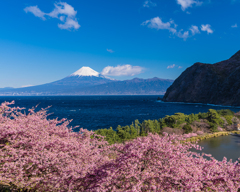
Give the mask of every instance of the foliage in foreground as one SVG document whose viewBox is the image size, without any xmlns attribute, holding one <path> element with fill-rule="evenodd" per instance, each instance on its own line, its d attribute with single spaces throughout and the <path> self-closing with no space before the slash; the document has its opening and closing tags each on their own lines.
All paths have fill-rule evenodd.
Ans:
<svg viewBox="0 0 240 192">
<path fill-rule="evenodd" d="M 188 143 L 183 144 L 184 136 L 168 135 L 161 136 L 151 133 L 147 136 L 138 138 L 121 144 L 108 145 L 101 136 L 97 136 L 92 132 L 82 129 L 77 133 L 72 132 L 67 126 L 69 122 L 65 120 L 47 120 L 46 109 L 35 113 L 32 108 L 29 114 L 22 114 L 19 108 L 12 108 L 8 107 L 9 103 L 3 103 L 0 107 L 0 176 L 0 183 L 8 183 L 14 185 L 18 188 L 31 191 L 87 191 L 91 192 L 98 191 L 131 191 L 135 192 L 144 191 L 233 191 L 237 192 L 240 187 L 240 167 L 237 163 L 227 162 L 226 158 L 219 162 L 210 156 L 210 160 L 205 159 L 203 155 L 189 151 L 190 148 L 200 149 L 200 147 L 194 144 Z"/>
<path fill-rule="evenodd" d="M 150 133 L 148 137 L 140 137 L 132 141 L 121 144 L 114 145 L 116 149 L 120 154 L 115 160 L 108 163 L 95 170 L 95 173 L 89 181 L 93 183 L 93 189 L 97 189 L 101 191 L 183 191 L 237 191 L 240 186 L 240 166 L 235 163 L 229 162 L 224 157 L 223 161 L 218 161 L 211 157 L 211 160 L 206 160 L 203 155 L 193 152 L 189 152 L 189 148 L 193 147 L 199 150 L 199 146 L 188 143 L 183 145 L 179 142 L 184 138 L 174 135 L 169 136 L 166 134 L 163 138 L 156 134 L 154 135 Z"/>
<path fill-rule="evenodd" d="M 102 147 L 109 144 L 105 141 L 102 141 L 101 137 L 95 138 L 94 133 L 81 129 L 79 134 L 73 132 L 66 126 L 70 123 L 64 119 L 60 120 L 55 119 L 51 120 L 47 120 L 46 110 L 41 110 L 35 113 L 33 109 L 30 109 L 28 115 L 21 113 L 20 108 L 11 108 L 7 106 L 11 103 L 3 103 L 0 107 L 0 180 L 22 188 L 43 191 L 65 191 L 77 188 L 81 189 L 83 179 L 87 173 L 91 173 L 95 167 L 104 164 L 109 158 L 104 154 L 108 149 L 107 147 Z M 92 135 L 93 139 L 89 139 Z"/>
</svg>

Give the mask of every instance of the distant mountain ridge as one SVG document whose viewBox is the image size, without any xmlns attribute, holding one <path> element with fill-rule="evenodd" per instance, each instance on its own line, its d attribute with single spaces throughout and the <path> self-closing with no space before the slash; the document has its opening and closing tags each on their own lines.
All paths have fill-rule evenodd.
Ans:
<svg viewBox="0 0 240 192">
<path fill-rule="evenodd" d="M 110 78 L 102 75 L 89 67 L 82 67 L 77 71 L 66 77 L 60 80 L 45 84 L 41 85 L 33 86 L 30 87 L 18 88 L 0 89 L 0 95 L 151 95 L 158 94 L 163 95 L 168 87 L 172 84 L 173 80 L 161 79 L 156 77 L 151 79 L 143 79 L 135 78 L 131 80 L 119 81 Z"/>
<path fill-rule="evenodd" d="M 163 79 L 162 79 L 155 77 L 156 78 L 146 79 L 135 78 L 131 80 L 119 81 L 117 81 L 99 85 L 88 87 L 85 88 L 78 92 L 78 94 L 85 95 L 163 95 L 168 87 L 172 84 L 173 80 Z"/>
<path fill-rule="evenodd" d="M 200 103 L 204 103 L 222 105 L 240 106 L 240 51 L 239 51 L 228 59 L 214 64 L 195 63 L 195 64 L 185 70 L 174 82 L 167 90 L 163 98 L 163 101 L 170 102 L 179 102 Z"/>
<path fill-rule="evenodd" d="M 0 90 L 4 90 L 15 89 L 12 87 L 3 87 L 5 88 L 0 88 Z"/>
</svg>

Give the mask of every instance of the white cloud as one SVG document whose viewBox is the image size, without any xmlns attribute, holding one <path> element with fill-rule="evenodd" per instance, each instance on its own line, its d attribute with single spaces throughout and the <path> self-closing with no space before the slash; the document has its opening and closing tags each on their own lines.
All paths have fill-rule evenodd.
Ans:
<svg viewBox="0 0 240 192">
<path fill-rule="evenodd" d="M 194 0 L 177 0 L 177 4 L 181 5 L 181 9 L 184 11 L 188 8 L 195 4 L 196 6 L 200 6 L 203 2 L 201 2 L 197 0 L 196 1 Z"/>
<path fill-rule="evenodd" d="M 142 73 L 144 70 L 144 68 L 139 66 L 134 66 L 127 64 L 125 65 L 119 65 L 115 67 L 111 66 L 108 66 L 103 69 L 101 73 L 102 75 L 115 76 L 132 76 Z"/>
<path fill-rule="evenodd" d="M 164 23 L 161 19 L 162 18 L 156 17 L 154 18 L 153 18 L 149 20 L 147 20 L 140 25 L 146 25 L 150 28 L 154 28 L 159 30 L 160 29 L 166 29 L 173 33 L 176 33 L 176 29 L 175 29 L 177 25 L 175 24 L 173 20 L 171 20 L 168 22 Z"/>
<path fill-rule="evenodd" d="M 66 17 L 65 16 L 61 16 L 58 18 L 62 21 L 64 21 Z"/>
<path fill-rule="evenodd" d="M 61 29 L 69 29 L 73 28 L 76 29 L 80 28 L 80 26 L 77 21 L 76 18 L 74 19 L 68 17 L 65 22 L 64 24 L 58 24 L 58 27 Z"/>
<path fill-rule="evenodd" d="M 147 20 L 140 25 L 146 26 L 145 25 L 149 28 L 153 28 L 158 30 L 161 29 L 161 30 L 165 29 L 172 33 L 174 35 L 185 40 L 188 38 L 200 33 L 199 27 L 195 25 L 191 25 L 190 29 L 185 31 L 183 29 L 177 30 L 177 24 L 175 24 L 173 20 L 169 20 L 169 21 L 164 23 L 161 18 L 157 17 L 156 17 L 149 20 Z M 206 31 L 209 35 L 209 33 L 213 33 L 213 30 L 211 29 L 211 25 L 207 24 L 205 25 L 201 25 L 201 29 L 202 31 Z M 191 36 L 190 34 L 191 31 Z"/>
<path fill-rule="evenodd" d="M 207 24 L 205 25 L 201 25 L 201 30 L 204 31 L 206 31 L 209 35 L 209 33 L 213 33 L 213 30 L 211 29 L 211 25 Z"/>
<path fill-rule="evenodd" d="M 167 68 L 167 69 L 171 69 L 177 67 L 179 69 L 183 68 L 181 67 L 183 66 L 179 66 L 174 64 L 173 65 L 169 65 Z"/>
<path fill-rule="evenodd" d="M 169 65 L 167 68 L 167 69 L 172 68 L 173 68 L 177 65 L 174 64 L 173 65 Z"/>
<path fill-rule="evenodd" d="M 236 22 L 236 24 L 231 26 L 233 28 L 237 28 L 238 27 L 237 24 Z"/>
<path fill-rule="evenodd" d="M 111 53 L 115 52 L 111 49 L 108 49 L 106 50 L 110 53 Z"/>
<path fill-rule="evenodd" d="M 189 31 L 186 31 L 182 33 L 183 30 L 180 30 L 177 34 L 177 35 L 179 38 L 183 38 L 185 41 L 189 36 Z"/>
<path fill-rule="evenodd" d="M 67 15 L 69 17 L 73 18 L 75 17 L 77 13 L 72 6 L 64 2 L 58 2 L 60 3 L 56 3 L 54 4 L 55 8 L 53 11 L 48 14 L 49 16 L 54 18 L 58 18 L 59 15 Z"/>
<path fill-rule="evenodd" d="M 47 14 L 43 12 L 37 7 L 39 6 L 30 6 L 28 8 L 27 6 L 24 10 L 26 13 L 30 12 L 36 16 L 37 17 L 39 17 L 43 19 L 43 20 L 47 20 L 46 19 L 44 16 Z"/>
<path fill-rule="evenodd" d="M 195 35 L 196 33 L 200 33 L 199 28 L 198 30 L 198 26 L 192 25 L 190 28 L 191 33 L 192 31 L 192 35 Z"/>
<path fill-rule="evenodd" d="M 48 16 L 52 18 L 57 18 L 62 22 L 64 23 L 59 23 L 58 26 L 61 29 L 79 29 L 80 27 L 76 17 L 77 11 L 75 11 L 73 7 L 65 2 L 59 2 L 54 4 L 55 7 L 53 11 L 49 13 L 45 13 L 40 10 L 37 6 L 33 6 L 27 7 L 23 10 L 26 12 L 30 12 L 34 14 L 34 15 L 43 19 L 43 20 L 47 19 L 43 16 Z"/>
<path fill-rule="evenodd" d="M 151 0 L 146 0 L 143 5 L 143 7 L 148 7 L 148 9 L 151 5 L 153 7 L 157 6 L 157 4 L 152 2 Z"/>
<path fill-rule="evenodd" d="M 185 40 L 190 37 L 189 31 L 187 31 L 183 32 L 183 29 L 182 29 L 177 32 L 177 24 L 175 24 L 173 20 L 171 20 L 165 23 L 159 17 L 155 17 L 142 23 L 141 25 L 147 25 L 147 27 L 152 28 L 154 28 L 158 30 L 160 29 L 164 29 L 168 30 L 173 34 L 180 38 L 183 38 Z M 194 26 L 193 29 L 191 27 L 190 30 L 195 30 L 195 34 L 197 29 L 198 30 L 197 26 Z M 194 33 L 193 35 L 195 35 Z"/>
</svg>

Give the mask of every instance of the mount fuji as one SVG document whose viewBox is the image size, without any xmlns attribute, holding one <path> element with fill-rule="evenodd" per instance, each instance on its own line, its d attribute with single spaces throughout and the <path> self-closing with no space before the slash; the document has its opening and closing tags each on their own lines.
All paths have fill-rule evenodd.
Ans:
<svg viewBox="0 0 240 192">
<path fill-rule="evenodd" d="M 173 80 L 163 79 L 158 78 L 146 79 L 140 79 L 136 78 L 131 80 L 119 81 L 110 78 L 102 75 L 98 72 L 88 67 L 85 66 L 68 76 L 60 80 L 45 84 L 41 85 L 33 86 L 30 87 L 18 88 L 0 89 L 0 95 L 62 95 L 149 95 L 153 95 L 157 94 L 163 95 L 168 87 L 173 83 Z"/>
<path fill-rule="evenodd" d="M 86 67 L 84 66 L 77 71 L 66 77 L 62 79 L 45 85 L 56 86 L 60 86 L 73 87 L 78 88 L 82 87 L 86 87 L 96 85 L 104 84 L 112 81 L 111 79 L 107 77 L 102 75 L 96 71 L 90 68 L 91 67 Z"/>
<path fill-rule="evenodd" d="M 101 77 L 105 77 L 99 74 L 101 73 L 98 73 L 98 72 L 94 70 L 89 67 L 82 66 L 84 67 L 81 68 L 77 71 L 70 75 L 71 76 L 80 76 L 78 77 L 85 76 L 90 76 Z"/>
</svg>

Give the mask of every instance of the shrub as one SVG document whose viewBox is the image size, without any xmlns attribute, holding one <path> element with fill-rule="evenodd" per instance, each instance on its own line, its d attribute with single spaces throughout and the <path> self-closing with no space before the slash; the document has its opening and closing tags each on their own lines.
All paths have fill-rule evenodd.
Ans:
<svg viewBox="0 0 240 192">
<path fill-rule="evenodd" d="M 115 144 L 113 143 L 121 142 L 121 140 L 117 134 L 116 131 L 113 130 L 111 126 L 109 129 L 99 129 L 94 132 L 98 135 L 106 136 L 105 137 L 106 141 L 110 144 Z"/>
<path fill-rule="evenodd" d="M 199 112 L 198 117 L 198 119 L 205 119 L 209 116 L 208 115 L 207 113 L 203 113 Z"/>
<path fill-rule="evenodd" d="M 145 120 L 141 123 L 143 124 L 141 125 L 143 129 L 146 133 L 160 133 L 160 123 L 156 120 Z"/>
<path fill-rule="evenodd" d="M 186 122 L 186 120 L 188 116 L 182 113 L 175 113 L 175 114 L 170 116 L 166 115 L 163 119 L 164 120 L 164 124 L 166 124 L 166 126 L 174 128 L 179 128 L 179 125 Z"/>
<path fill-rule="evenodd" d="M 192 132 L 192 127 L 188 124 L 187 124 L 183 126 L 183 129 L 186 134 L 187 134 Z"/>
<path fill-rule="evenodd" d="M 232 125 L 233 124 L 232 120 L 233 116 L 229 115 L 225 115 L 224 117 L 226 120 L 228 124 L 228 125 Z"/>
<path fill-rule="evenodd" d="M 195 121 L 198 121 L 199 119 L 198 115 L 196 114 L 191 114 L 187 116 L 186 119 L 187 123 L 190 124 Z"/>
<path fill-rule="evenodd" d="M 120 142 L 124 142 L 128 140 L 136 138 L 138 135 L 137 131 L 138 133 L 138 131 L 134 126 L 133 124 L 129 126 L 122 126 L 121 128 L 120 124 L 117 128 L 117 132 L 116 133 L 117 135 L 120 140 L 119 140 Z M 141 129 L 140 130 L 141 132 Z"/>
<path fill-rule="evenodd" d="M 228 116 L 226 115 L 230 116 L 233 116 L 234 114 L 234 112 L 228 109 L 223 109 L 221 110 L 217 110 L 217 113 L 221 116 Z"/>
<path fill-rule="evenodd" d="M 176 123 L 176 121 L 174 120 L 176 120 L 173 116 L 169 116 L 167 115 L 164 119 L 164 123 L 168 126 L 174 128 L 174 127 Z"/>
<path fill-rule="evenodd" d="M 222 120 L 221 118 L 219 114 L 218 114 L 216 110 L 213 109 L 209 109 L 207 115 L 208 115 L 207 120 L 212 123 L 215 124 L 222 126 L 223 126 L 224 122 L 223 118 Z"/>
<path fill-rule="evenodd" d="M 208 123 L 210 127 L 211 132 L 212 131 L 213 132 L 217 132 L 218 131 L 217 128 L 217 124 L 210 122 Z"/>
<path fill-rule="evenodd" d="M 117 128 L 117 134 L 120 139 L 120 142 L 123 142 L 127 140 L 131 139 L 131 135 L 130 128 L 129 126 L 125 126 L 121 127 L 120 124 Z"/>
</svg>

